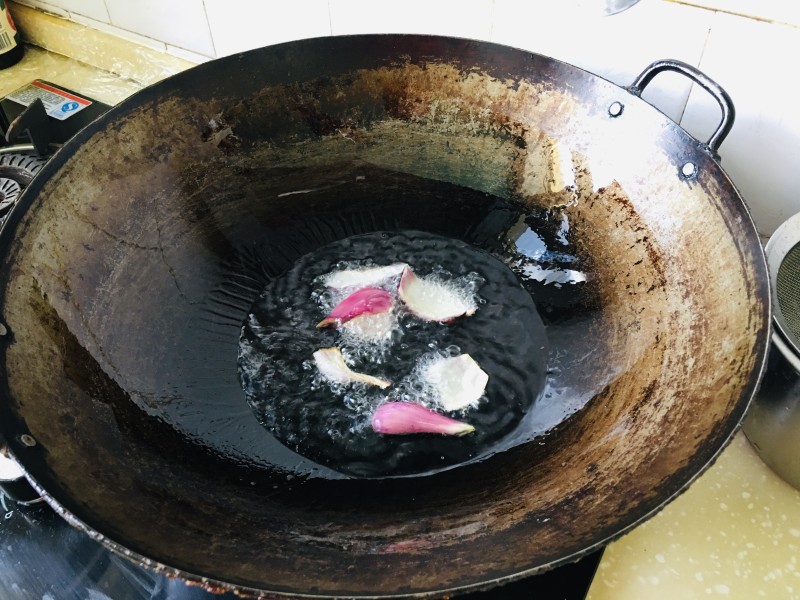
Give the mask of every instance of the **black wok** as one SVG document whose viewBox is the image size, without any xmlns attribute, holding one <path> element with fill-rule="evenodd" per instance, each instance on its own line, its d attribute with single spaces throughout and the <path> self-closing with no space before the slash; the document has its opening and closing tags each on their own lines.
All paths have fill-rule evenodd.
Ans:
<svg viewBox="0 0 800 600">
<path fill-rule="evenodd" d="M 54 156 L 27 190 L 2 232 L 3 267 L 0 273 L 0 317 L 8 332 L 0 344 L 2 438 L 46 500 L 71 522 L 130 559 L 214 588 L 308 596 L 442 595 L 530 575 L 579 558 L 652 515 L 707 467 L 736 430 L 763 369 L 770 323 L 767 275 L 759 241 L 743 201 L 714 158 L 733 116 L 726 95 L 703 76 L 677 63 L 656 64 L 629 90 L 552 59 L 483 42 L 416 36 L 368 36 L 320 39 L 284 44 L 210 62 L 141 91 L 83 130 Z M 417 477 L 359 477 L 341 473 L 292 452 L 260 425 L 244 396 L 236 371 L 240 325 L 263 287 L 309 252 L 354 234 L 416 230 L 460 240 L 506 261 L 531 223 L 568 225 L 569 244 L 587 278 L 557 285 L 519 277 L 534 298 L 549 335 L 548 380 L 502 452 Z M 723 123 L 709 144 L 700 143 L 637 96 L 664 67 L 687 74 L 708 89 L 723 106 Z"/>
</svg>

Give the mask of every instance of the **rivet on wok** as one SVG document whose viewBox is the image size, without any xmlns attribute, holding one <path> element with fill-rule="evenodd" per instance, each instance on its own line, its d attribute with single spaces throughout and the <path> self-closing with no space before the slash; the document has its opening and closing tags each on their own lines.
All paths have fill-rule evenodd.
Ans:
<svg viewBox="0 0 800 600">
<path fill-rule="evenodd" d="M 624 109 L 624 105 L 619 101 L 615 101 L 608 107 L 608 112 L 611 117 L 617 117 L 622 114 Z"/>
<path fill-rule="evenodd" d="M 32 447 L 36 445 L 36 441 L 31 435 L 27 434 L 22 434 L 19 438 L 20 442 L 24 445 L 28 447 Z"/>
<path fill-rule="evenodd" d="M 690 162 L 686 162 L 681 168 L 681 173 L 685 179 L 689 179 L 695 177 L 697 174 L 697 167 L 694 163 Z"/>
<path fill-rule="evenodd" d="M 0 323 L 0 337 L 3 337 L 7 335 L 8 331 L 7 327 L 4 324 Z"/>
</svg>

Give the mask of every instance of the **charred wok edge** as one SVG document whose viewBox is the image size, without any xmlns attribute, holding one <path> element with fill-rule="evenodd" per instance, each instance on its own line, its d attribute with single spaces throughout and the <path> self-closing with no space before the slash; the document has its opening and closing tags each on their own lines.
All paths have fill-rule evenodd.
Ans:
<svg viewBox="0 0 800 600">
<path fill-rule="evenodd" d="M 558 560 L 530 569 L 497 578 L 492 578 L 480 583 L 410 594 L 416 597 L 429 597 L 457 591 L 464 592 L 482 589 L 538 573 L 557 566 L 577 560 L 623 534 L 650 516 L 681 492 L 707 468 L 729 442 L 739 423 L 746 407 L 746 403 L 740 403 L 730 417 L 716 426 L 723 429 L 715 434 L 719 437 L 722 432 L 726 432 L 721 444 L 711 451 L 705 446 L 703 450 L 710 453 L 694 460 L 667 481 L 667 492 L 672 491 L 671 483 L 677 480 L 683 481 L 681 487 L 665 497 L 659 498 L 657 489 L 641 507 L 649 509 L 631 523 L 578 552 L 573 552 Z M 217 591 L 229 590 L 258 597 L 285 596 L 299 596 L 295 593 L 288 591 L 265 593 L 245 585 L 225 583 L 157 562 L 127 548 L 92 528 L 58 502 L 55 497 L 40 487 L 36 482 L 32 482 L 36 488 L 56 511 L 74 526 L 82 530 L 115 552 L 147 567 Z M 119 107 L 80 133 L 77 138 L 54 157 L 24 195 L 20 206 L 13 211 L 0 237 L 0 244 L 7 256 L 16 254 L 11 233 L 18 227 L 23 217 L 23 212 L 36 203 L 38 194 L 47 181 L 71 158 L 71 150 L 86 141 L 109 124 L 114 122 L 113 118 L 133 112 L 127 105 Z M 742 395 L 747 400 L 751 399 L 765 367 L 767 342 L 769 338 L 769 318 L 766 328 L 759 329 L 756 344 L 760 355 L 756 357 L 757 365 Z M 140 93 L 134 97 L 144 105 L 157 107 L 160 93 L 171 86 L 159 84 Z M 736 245 L 737 249 L 746 264 L 752 264 L 756 267 L 755 274 L 766 271 L 766 266 L 753 249 Z M 331 130 L 331 122 L 319 119 L 316 113 L 306 107 L 307 116 L 324 130 Z M 429 45 L 435 49 L 434 38 L 409 38 L 402 38 L 420 40 L 424 49 L 419 53 L 424 56 Z M 737 206 L 736 216 L 746 224 L 752 225 L 745 209 Z M 212 66 L 198 67 L 197 75 L 212 71 Z M 769 316 L 770 305 L 766 301 L 760 316 Z M 24 459 L 25 449 L 20 448 L 16 452 Z M 292 48 L 292 43 L 277 48 L 288 50 Z M 299 597 L 320 597 L 313 594 L 300 594 Z M 391 593 L 373 597 L 392 597 Z M 751 271 L 745 270 L 745 276 L 751 276 Z M 190 88 L 186 93 L 190 96 L 194 92 Z M 713 161 L 709 160 L 708 165 L 713 167 Z M 506 58 L 499 61 L 509 59 L 505 48 Z M 502 72 L 502 65 L 497 72 Z M 216 147 L 225 145 L 221 143 Z"/>
<path fill-rule="evenodd" d="M 85 533 L 93 539 L 118 555 L 139 565 L 169 577 L 181 580 L 190 585 L 195 585 L 215 594 L 233 593 L 241 597 L 267 600 L 275 598 L 296 598 L 309 599 L 332 598 L 328 595 L 300 594 L 288 592 L 265 592 L 245 586 L 234 585 L 208 577 L 195 574 L 171 567 L 145 557 L 117 543 L 91 528 L 63 507 L 26 472 L 26 477 L 32 486 L 54 511 L 76 529 Z M 740 418 L 740 424 L 731 434 L 715 455 L 711 457 L 704 467 L 690 478 L 684 487 L 635 522 L 611 536 L 570 556 L 540 567 L 466 587 L 445 588 L 424 593 L 398 595 L 358 596 L 362 598 L 439 598 L 489 590 L 495 587 L 537 575 L 565 565 L 577 562 L 621 538 L 656 514 L 665 506 L 687 491 L 692 484 L 714 465 L 718 457 L 729 445 L 740 427 L 744 412 Z M 759 380 L 766 367 L 765 360 L 760 371 Z M 4 445 L 0 436 L 0 446 Z"/>
</svg>

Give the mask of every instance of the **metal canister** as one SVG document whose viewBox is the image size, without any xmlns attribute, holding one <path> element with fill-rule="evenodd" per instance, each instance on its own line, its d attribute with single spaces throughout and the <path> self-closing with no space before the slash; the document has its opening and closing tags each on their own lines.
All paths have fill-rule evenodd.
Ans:
<svg viewBox="0 0 800 600">
<path fill-rule="evenodd" d="M 4 0 L 0 0 L 0 70 L 12 66 L 21 60 L 24 52 L 21 36 L 15 25 L 10 13 L 8 6 Z"/>
<path fill-rule="evenodd" d="M 762 381 L 761 387 L 752 404 L 744 423 L 744 432 L 766 464 L 794 487 L 800 489 L 800 212 L 782 224 L 771 237 L 765 248 L 772 287 L 773 322 L 774 328 L 767 371 Z"/>
</svg>

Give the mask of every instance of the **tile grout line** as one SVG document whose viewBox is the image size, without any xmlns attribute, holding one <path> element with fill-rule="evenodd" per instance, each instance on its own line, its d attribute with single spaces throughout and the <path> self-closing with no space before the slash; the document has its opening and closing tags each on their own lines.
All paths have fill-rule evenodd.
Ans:
<svg viewBox="0 0 800 600">
<path fill-rule="evenodd" d="M 111 13 L 108 7 L 106 0 L 102 0 L 103 9 L 104 9 L 106 16 L 108 24 L 112 24 L 111 19 Z"/>
<path fill-rule="evenodd" d="M 489 29 L 489 41 L 494 41 L 494 29 L 496 14 L 495 16 L 496 10 L 496 0 L 491 0 L 491 7 Z"/>
<path fill-rule="evenodd" d="M 714 11 L 716 13 L 720 13 L 748 19 L 761 22 L 792 27 L 796 28 L 800 28 L 800 24 L 770 17 L 759 16 L 757 15 L 719 8 L 714 8 L 688 0 L 665 0 L 665 1 L 680 5 L 693 7 L 701 9 Z"/>
<path fill-rule="evenodd" d="M 209 18 L 205 0 L 202 0 L 202 5 L 205 18 L 208 29 L 210 39 L 212 47 L 213 57 L 218 58 L 216 46 L 210 20 Z"/>
<path fill-rule="evenodd" d="M 698 58 L 696 66 L 697 69 L 702 71 L 701 66 L 709 41 L 714 23 L 717 19 L 719 11 L 715 11 L 711 23 L 708 28 L 705 39 Z M 693 81 L 692 83 L 681 108 L 678 124 L 683 128 L 683 121 L 685 113 L 687 109 L 691 94 L 694 89 L 696 84 Z"/>
</svg>

